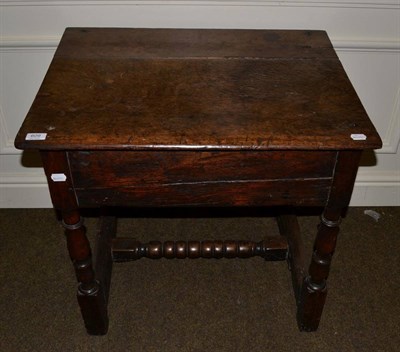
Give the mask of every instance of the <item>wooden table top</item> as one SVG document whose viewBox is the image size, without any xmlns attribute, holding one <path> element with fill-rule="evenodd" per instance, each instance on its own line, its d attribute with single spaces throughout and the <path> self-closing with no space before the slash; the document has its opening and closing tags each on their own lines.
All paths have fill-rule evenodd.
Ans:
<svg viewBox="0 0 400 352">
<path fill-rule="evenodd" d="M 357 96 L 325 32 L 318 31 L 166 29 L 68 28 L 64 34 L 40 89 L 15 141 L 16 148 L 25 149 L 62 150 L 79 149 L 222 149 L 226 150 L 333 149 L 373 149 L 381 147 L 381 141 Z"/>
</svg>

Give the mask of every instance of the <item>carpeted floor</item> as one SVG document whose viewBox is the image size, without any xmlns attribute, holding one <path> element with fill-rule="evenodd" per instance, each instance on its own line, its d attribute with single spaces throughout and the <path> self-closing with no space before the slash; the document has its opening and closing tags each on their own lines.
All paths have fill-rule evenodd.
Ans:
<svg viewBox="0 0 400 352">
<path fill-rule="evenodd" d="M 374 208 L 381 216 L 378 222 L 363 213 L 366 208 L 350 208 L 346 218 L 343 222 L 329 281 L 329 293 L 319 330 L 314 333 L 299 333 L 295 319 L 295 307 L 290 275 L 285 262 L 264 262 L 261 258 L 209 260 L 156 260 L 142 259 L 137 262 L 114 264 L 109 308 L 110 322 L 109 334 L 102 337 L 87 336 L 83 325 L 75 296 L 76 286 L 74 275 L 65 246 L 63 232 L 51 209 L 0 209 L 0 351 L 202 351 L 292 351 L 342 351 L 394 352 L 400 350 L 400 207 L 394 208 Z M 254 216 L 228 218 L 221 215 L 213 218 L 193 217 L 120 219 L 118 235 L 130 235 L 144 241 L 151 239 L 260 239 L 267 234 L 278 233 L 274 219 Z M 304 216 L 300 221 L 309 254 L 318 221 L 318 216 Z M 95 219 L 88 217 L 86 223 L 91 238 L 96 228 Z"/>
</svg>

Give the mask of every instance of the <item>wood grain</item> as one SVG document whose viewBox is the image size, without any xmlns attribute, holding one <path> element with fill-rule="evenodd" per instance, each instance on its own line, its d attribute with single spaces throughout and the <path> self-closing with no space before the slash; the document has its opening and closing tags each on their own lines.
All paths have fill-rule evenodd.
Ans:
<svg viewBox="0 0 400 352">
<path fill-rule="evenodd" d="M 66 31 L 35 100 L 16 139 L 16 147 L 26 149 L 85 149 L 89 143 L 93 149 L 243 149 L 247 150 L 316 149 L 365 149 L 380 148 L 381 141 L 357 96 L 325 33 L 305 31 L 254 31 L 198 30 L 184 31 L 156 30 L 152 31 L 85 29 Z M 26 133 L 47 133 L 47 139 L 39 141 L 25 141 Z M 366 134 L 366 141 L 353 141 L 350 134 Z"/>
<path fill-rule="evenodd" d="M 75 188 L 130 187 L 157 184 L 162 186 L 189 183 L 236 182 L 253 181 L 302 179 L 313 178 L 332 178 L 337 152 L 323 151 L 308 152 L 304 151 L 268 152 L 225 152 L 214 152 L 176 151 L 172 152 L 162 151 L 143 151 L 139 152 L 129 151 L 80 151 L 78 152 L 68 152 L 68 159 Z"/>
</svg>

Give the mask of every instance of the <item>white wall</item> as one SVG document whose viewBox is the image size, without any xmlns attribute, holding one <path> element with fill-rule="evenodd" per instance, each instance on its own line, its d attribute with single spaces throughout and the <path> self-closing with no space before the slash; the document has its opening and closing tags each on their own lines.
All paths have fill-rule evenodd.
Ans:
<svg viewBox="0 0 400 352">
<path fill-rule="evenodd" d="M 322 29 L 327 31 L 347 72 L 366 109 L 384 141 L 384 147 L 372 159 L 370 154 L 359 171 L 351 204 L 368 206 L 381 205 L 400 205 L 400 152 L 398 147 L 400 138 L 400 4 L 399 0 L 304 0 L 280 1 L 176 0 L 142 1 L 120 0 L 7 0 L 0 2 L 0 167 L 0 207 L 51 207 L 43 171 L 27 156 L 21 157 L 21 153 L 13 148 L 13 139 L 27 112 L 46 71 L 61 35 L 65 27 L 76 26 L 211 28 L 261 28 L 292 29 Z"/>
</svg>

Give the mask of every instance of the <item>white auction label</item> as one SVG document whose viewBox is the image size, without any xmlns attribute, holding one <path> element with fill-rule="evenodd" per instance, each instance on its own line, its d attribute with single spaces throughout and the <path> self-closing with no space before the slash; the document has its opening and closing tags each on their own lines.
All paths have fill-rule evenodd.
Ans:
<svg viewBox="0 0 400 352">
<path fill-rule="evenodd" d="M 25 140 L 45 140 L 47 136 L 47 133 L 28 133 L 26 136 Z"/>
<path fill-rule="evenodd" d="M 55 173 L 51 174 L 51 179 L 55 182 L 65 182 L 67 178 L 65 174 L 61 173 Z"/>
<path fill-rule="evenodd" d="M 354 140 L 366 140 L 367 138 L 368 137 L 364 134 L 351 134 L 351 138 Z"/>
</svg>

